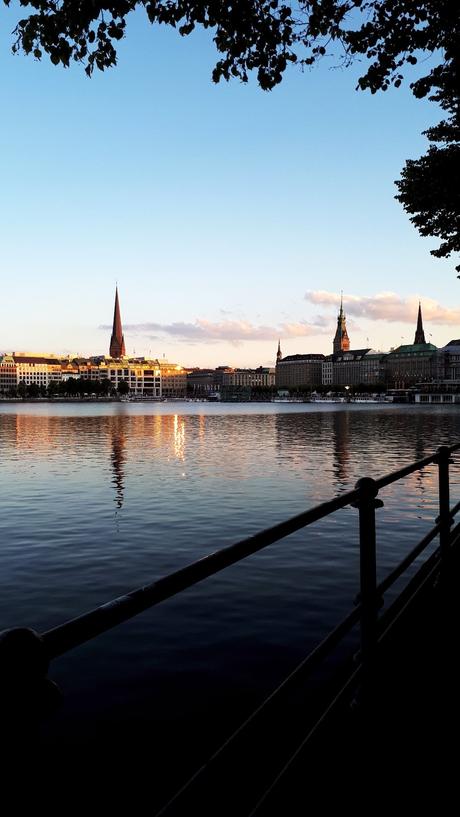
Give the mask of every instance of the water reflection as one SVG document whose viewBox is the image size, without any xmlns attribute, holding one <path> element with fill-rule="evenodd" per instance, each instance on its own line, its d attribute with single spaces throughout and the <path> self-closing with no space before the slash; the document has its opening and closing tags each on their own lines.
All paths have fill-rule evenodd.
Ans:
<svg viewBox="0 0 460 817">
<path fill-rule="evenodd" d="M 350 412 L 337 412 L 332 414 L 332 437 L 334 485 L 339 489 L 349 486 L 350 474 L 349 470 L 350 452 Z"/>
<path fill-rule="evenodd" d="M 125 476 L 124 471 L 126 440 L 124 430 L 124 418 L 119 417 L 112 418 L 111 429 L 111 464 L 113 475 L 113 482 L 115 486 L 116 499 L 115 500 L 117 508 L 121 509 L 123 505 L 124 495 L 124 480 Z"/>
<path fill-rule="evenodd" d="M 181 417 L 180 419 L 177 414 L 174 417 L 173 433 L 174 447 L 174 451 L 175 457 L 179 460 L 184 461 L 185 457 L 185 419 Z"/>
</svg>

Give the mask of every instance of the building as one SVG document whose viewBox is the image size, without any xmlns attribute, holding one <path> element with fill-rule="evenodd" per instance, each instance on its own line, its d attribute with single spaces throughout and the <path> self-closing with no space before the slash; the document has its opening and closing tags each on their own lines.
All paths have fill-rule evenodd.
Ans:
<svg viewBox="0 0 460 817">
<path fill-rule="evenodd" d="M 360 385 L 370 386 L 383 383 L 385 378 L 385 370 L 384 366 L 385 354 L 367 348 L 356 350 L 349 350 L 333 354 L 324 360 L 322 370 L 322 381 L 323 385 L 343 387 Z"/>
<path fill-rule="evenodd" d="M 268 387 L 275 386 L 275 368 L 258 367 L 257 369 L 226 369 L 222 374 L 221 387 L 247 387 L 251 388 L 258 387 Z"/>
<path fill-rule="evenodd" d="M 322 380 L 322 364 L 325 358 L 323 354 L 296 354 L 287 356 L 277 361 L 276 370 L 276 386 L 280 388 L 313 388 L 321 384 Z"/>
<path fill-rule="evenodd" d="M 215 369 L 194 369 L 187 372 L 187 390 L 193 397 L 207 397 L 217 391 L 217 387 L 215 381 Z"/>
<path fill-rule="evenodd" d="M 139 358 L 129 359 L 126 355 L 125 343 L 122 326 L 118 292 L 116 287 L 112 334 L 110 342 L 110 358 L 93 358 L 80 365 L 81 376 L 94 380 L 109 380 L 113 389 L 117 391 L 122 383 L 126 383 L 131 394 L 140 396 L 155 397 L 185 397 L 187 388 L 187 377 L 186 372 L 181 366 L 164 360 Z"/>
<path fill-rule="evenodd" d="M 70 356 L 60 357 L 23 352 L 16 352 L 0 356 L 0 394 L 6 395 L 16 391 L 19 385 L 26 387 L 37 386 L 44 391 L 53 383 L 67 382 L 71 379 L 109 384 L 105 391 L 123 391 L 123 387 L 134 395 L 158 398 L 163 397 L 185 397 L 187 388 L 187 373 L 180 365 L 163 360 L 127 357 L 122 327 L 118 291 L 116 287 L 113 324 L 110 345 L 110 357 L 102 355 L 87 358 Z M 85 390 L 87 384 L 83 383 L 81 388 Z M 90 386 L 86 390 L 91 391 Z"/>
<path fill-rule="evenodd" d="M 12 354 L 16 367 L 16 375 L 17 385 L 21 384 L 25 384 L 26 386 L 35 385 L 46 388 L 53 382 L 58 384 L 61 380 L 61 362 L 60 358 L 29 353 L 19 352 L 13 352 Z"/>
<path fill-rule="evenodd" d="M 438 374 L 437 379 L 451 385 L 456 384 L 460 385 L 460 339 L 453 339 L 445 346 L 438 350 Z"/>
<path fill-rule="evenodd" d="M 17 369 L 15 361 L 12 355 L 2 355 L 0 358 L 0 394 L 7 395 L 16 390 L 17 386 Z"/>
<path fill-rule="evenodd" d="M 124 360 L 115 361 L 110 359 L 96 367 L 92 367 L 91 374 L 91 379 L 108 379 L 113 389 L 118 390 L 122 382 L 126 383 L 131 394 L 141 396 L 162 397 L 161 382 L 161 371 L 158 361 L 149 361 L 124 358 Z M 96 377 L 98 371 L 100 376 Z"/>
<path fill-rule="evenodd" d="M 157 361 L 160 370 L 161 386 L 161 393 L 163 397 L 185 397 L 187 392 L 187 373 L 184 368 L 177 364 L 171 363 L 165 360 Z"/>
<path fill-rule="evenodd" d="M 423 327 L 421 305 L 419 305 L 416 330 L 413 344 L 402 345 L 392 350 L 386 355 L 384 364 L 387 383 L 398 389 L 404 389 L 420 383 L 427 383 L 437 380 L 439 376 L 439 357 L 436 346 L 431 343 L 426 343 Z"/>
</svg>

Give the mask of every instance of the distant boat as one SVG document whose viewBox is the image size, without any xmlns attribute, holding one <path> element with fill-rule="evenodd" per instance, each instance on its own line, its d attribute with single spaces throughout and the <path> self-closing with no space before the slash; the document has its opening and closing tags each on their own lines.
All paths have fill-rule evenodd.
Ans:
<svg viewBox="0 0 460 817">
<path fill-rule="evenodd" d="M 347 402 L 345 397 L 327 397 L 323 398 L 313 397 L 312 396 L 311 401 L 317 403 L 343 403 Z"/>
<path fill-rule="evenodd" d="M 273 397 L 272 402 L 277 403 L 302 403 L 311 402 L 309 398 L 299 398 L 281 397 L 277 397 L 279 398 L 274 398 Z"/>
</svg>

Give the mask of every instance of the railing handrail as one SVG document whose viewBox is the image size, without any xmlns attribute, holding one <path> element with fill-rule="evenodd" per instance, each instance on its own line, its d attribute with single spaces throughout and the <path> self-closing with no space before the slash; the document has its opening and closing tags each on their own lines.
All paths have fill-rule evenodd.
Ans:
<svg viewBox="0 0 460 817">
<path fill-rule="evenodd" d="M 358 487 L 336 497 L 227 547 L 215 551 L 164 577 L 116 598 L 45 632 L 41 636 L 49 658 L 53 659 L 146 610 L 253 554 L 299 530 L 359 500 L 362 493 Z M 377 491 L 431 464 L 438 462 L 440 456 L 439 451 L 373 481 Z M 444 448 L 449 455 L 460 448 L 460 443 Z"/>
<path fill-rule="evenodd" d="M 273 526 L 203 557 L 164 577 L 121 596 L 86 613 L 45 632 L 42 636 L 50 658 L 54 658 L 147 609 L 169 598 L 272 544 L 350 504 L 359 498 L 359 490 L 355 489 L 323 503 Z"/>
</svg>

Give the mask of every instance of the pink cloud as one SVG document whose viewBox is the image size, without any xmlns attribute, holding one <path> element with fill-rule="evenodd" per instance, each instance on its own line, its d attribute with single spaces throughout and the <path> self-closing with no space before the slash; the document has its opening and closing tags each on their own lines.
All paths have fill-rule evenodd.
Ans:
<svg viewBox="0 0 460 817">
<path fill-rule="evenodd" d="M 366 296 L 344 295 L 343 300 L 345 310 L 347 314 L 361 317 L 371 320 L 382 320 L 390 322 L 400 322 L 412 324 L 416 322 L 419 301 L 418 297 L 414 296 L 403 298 L 392 292 L 382 292 L 372 296 Z M 460 325 L 460 309 L 446 307 L 429 298 L 421 298 L 423 319 L 439 325 Z M 338 307 L 340 300 L 340 294 L 319 290 L 317 291 L 310 291 L 305 294 L 305 299 L 311 303 L 317 305 Z"/>
<path fill-rule="evenodd" d="M 191 342 L 200 342 L 206 340 L 210 342 L 227 342 L 237 345 L 245 341 L 276 340 L 280 337 L 285 338 L 292 338 L 312 336 L 326 333 L 330 334 L 331 329 L 323 318 L 306 321 L 282 323 L 276 326 L 259 325 L 243 320 L 225 320 L 218 322 L 214 322 L 199 318 L 192 322 L 176 322 L 169 324 L 162 324 L 150 322 L 124 325 L 124 332 L 149 336 L 166 335 Z M 99 328 L 108 331 L 112 328 L 107 324 Z"/>
</svg>

